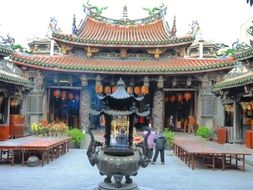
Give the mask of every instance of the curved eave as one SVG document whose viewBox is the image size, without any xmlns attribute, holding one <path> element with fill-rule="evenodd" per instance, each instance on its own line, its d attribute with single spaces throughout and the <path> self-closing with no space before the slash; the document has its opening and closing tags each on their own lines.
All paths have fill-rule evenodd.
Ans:
<svg viewBox="0 0 253 190">
<path fill-rule="evenodd" d="M 212 90 L 215 93 L 219 92 L 220 90 L 227 89 L 235 88 L 243 86 L 250 84 L 252 84 L 253 82 L 253 75 L 252 71 L 249 75 L 245 76 L 235 77 L 231 80 L 231 79 L 227 81 L 226 80 L 221 82 L 216 83 L 213 87 Z"/>
<path fill-rule="evenodd" d="M 240 61 L 241 61 L 253 58 L 253 48 L 252 48 L 245 50 L 241 52 L 236 53 L 234 56 L 234 58 Z"/>
<path fill-rule="evenodd" d="M 158 42 L 156 41 L 144 43 L 143 42 L 139 42 L 119 41 L 92 41 L 80 39 L 73 37 L 69 38 L 71 37 L 58 38 L 54 37 L 53 39 L 59 44 L 64 43 L 62 44 L 67 44 L 70 46 L 74 46 L 85 47 L 89 46 L 94 47 L 115 47 L 134 48 L 157 48 L 155 47 L 166 48 L 180 46 L 189 46 L 193 43 L 194 39 L 195 38 L 184 38 L 180 39 L 180 38 L 167 41 L 162 41 Z"/>
<path fill-rule="evenodd" d="M 32 82 L 27 79 L 21 77 L 17 77 L 13 76 L 10 74 L 10 75 L 2 73 L 0 73 L 0 81 L 7 83 L 9 83 L 22 86 L 29 87 L 27 88 L 32 88 L 32 84 L 33 86 Z"/>
<path fill-rule="evenodd" d="M 10 47 L 4 46 L 0 44 L 0 56 L 4 56 L 3 57 L 11 55 L 13 52 L 13 51 Z"/>
<path fill-rule="evenodd" d="M 83 60 L 79 58 L 71 58 L 68 63 L 68 59 L 66 56 L 56 60 L 52 62 L 51 58 L 41 60 L 37 57 L 33 60 L 29 57 L 13 55 L 12 58 L 12 63 L 16 64 L 43 70 L 61 72 L 86 73 L 116 74 L 124 74 L 128 75 L 133 74 L 137 75 L 142 74 L 156 75 L 157 74 L 186 74 L 207 72 L 223 70 L 230 69 L 234 66 L 236 62 L 232 59 L 224 60 L 217 60 L 213 61 L 205 62 L 205 60 L 175 59 L 159 61 L 154 60 L 152 61 L 130 61 L 108 60 L 102 61 L 104 60 Z"/>
</svg>

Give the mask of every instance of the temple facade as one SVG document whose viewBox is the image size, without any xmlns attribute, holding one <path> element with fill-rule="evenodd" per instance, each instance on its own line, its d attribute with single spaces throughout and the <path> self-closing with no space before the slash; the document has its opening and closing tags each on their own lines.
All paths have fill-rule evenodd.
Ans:
<svg viewBox="0 0 253 190">
<path fill-rule="evenodd" d="M 221 80 L 225 73 L 232 69 L 237 61 L 234 57 L 212 58 L 185 58 L 187 50 L 194 40 L 199 26 L 195 22 L 191 30 L 183 37 L 177 36 L 176 18 L 174 18 L 171 28 L 165 20 L 166 7 L 160 6 L 145 19 L 129 20 L 127 13 L 127 7 L 124 7 L 122 19 L 116 20 L 105 17 L 88 5 L 83 7 L 87 15 L 78 29 L 73 19 L 73 34 L 64 34 L 56 31 L 51 35 L 62 51 L 60 55 L 29 55 L 13 52 L 11 56 L 11 62 L 19 67 L 25 76 L 34 83 L 34 88 L 26 97 L 27 108 L 24 112 L 27 118 L 25 125 L 29 126 L 32 122 L 42 119 L 53 121 L 63 120 L 73 127 L 79 127 L 85 129 L 90 125 L 101 125 L 101 117 L 93 114 L 95 110 L 102 106 L 96 94 L 110 94 L 115 91 L 116 83 L 121 77 L 125 84 L 127 92 L 135 96 L 144 96 L 143 100 L 135 106 L 140 110 L 149 109 L 151 114 L 148 116 L 135 118 L 136 127 L 151 123 L 156 130 L 161 130 L 168 127 L 170 118 L 175 128 L 181 129 L 189 116 L 195 117 L 199 125 L 205 125 L 211 127 L 218 125 L 224 125 L 224 109 L 219 98 L 212 93 L 212 85 Z M 114 117 L 116 122 L 121 118 Z"/>
<path fill-rule="evenodd" d="M 21 114 L 26 107 L 24 104 L 25 97 L 29 92 L 32 88 L 32 82 L 22 75 L 21 70 L 10 62 L 8 61 L 7 57 L 11 55 L 13 51 L 10 46 L 0 42 L 0 140 L 6 140 L 10 137 L 19 137 L 24 135 L 24 125 L 20 122 L 18 126 L 14 121 L 19 119 L 23 121 L 25 118 Z"/>
</svg>

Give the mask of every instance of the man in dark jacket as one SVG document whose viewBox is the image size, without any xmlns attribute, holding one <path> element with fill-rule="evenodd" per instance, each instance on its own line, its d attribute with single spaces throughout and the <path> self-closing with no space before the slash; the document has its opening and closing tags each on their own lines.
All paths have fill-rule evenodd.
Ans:
<svg viewBox="0 0 253 190">
<path fill-rule="evenodd" d="M 163 136 L 162 132 L 159 132 L 159 133 L 156 138 L 155 141 L 156 145 L 155 143 L 155 154 L 153 160 L 151 164 L 155 164 L 157 158 L 160 151 L 160 153 L 161 163 L 164 164 L 164 155 L 165 145 L 167 141 L 165 137 Z"/>
</svg>

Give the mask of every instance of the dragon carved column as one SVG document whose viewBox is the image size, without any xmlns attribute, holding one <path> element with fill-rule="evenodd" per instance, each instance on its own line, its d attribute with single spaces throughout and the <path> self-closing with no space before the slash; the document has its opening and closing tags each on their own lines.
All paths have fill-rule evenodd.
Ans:
<svg viewBox="0 0 253 190">
<path fill-rule="evenodd" d="M 86 75 L 82 75 L 80 79 L 81 79 L 81 85 L 82 87 L 80 95 L 80 107 L 79 111 L 80 119 L 80 127 L 86 131 L 87 131 L 87 127 L 89 126 L 89 117 L 90 103 L 90 99 L 88 91 L 88 80 Z"/>
<path fill-rule="evenodd" d="M 153 108 L 153 126 L 156 131 L 161 131 L 163 129 L 164 123 L 164 117 L 163 119 L 164 113 L 164 95 L 163 90 L 164 84 L 164 80 L 162 76 L 159 76 L 157 83 L 157 88 L 155 92 L 154 91 Z"/>
</svg>

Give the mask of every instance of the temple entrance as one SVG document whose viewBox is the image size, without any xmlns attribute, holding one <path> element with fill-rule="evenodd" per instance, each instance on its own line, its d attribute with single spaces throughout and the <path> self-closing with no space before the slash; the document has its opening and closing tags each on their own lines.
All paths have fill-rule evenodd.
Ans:
<svg viewBox="0 0 253 190">
<path fill-rule="evenodd" d="M 194 118 L 196 118 L 194 110 L 194 92 L 184 91 L 171 91 L 169 92 L 165 92 L 165 127 L 175 131 L 193 132 L 193 129 L 189 127 L 191 123 Z"/>
<path fill-rule="evenodd" d="M 79 89 L 61 88 L 50 88 L 48 89 L 49 105 L 49 121 L 53 121 L 57 122 L 61 121 L 65 123 L 70 127 L 68 128 L 80 128 L 79 110 L 80 104 L 80 91 Z"/>
</svg>

